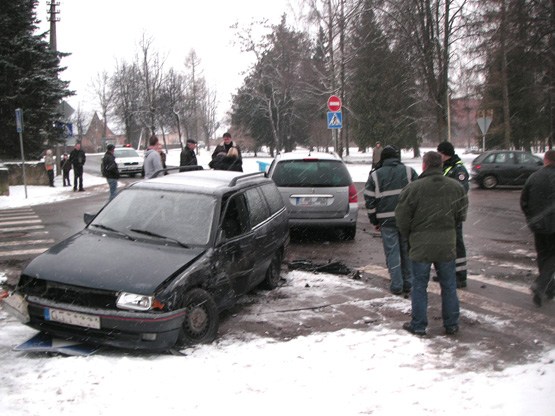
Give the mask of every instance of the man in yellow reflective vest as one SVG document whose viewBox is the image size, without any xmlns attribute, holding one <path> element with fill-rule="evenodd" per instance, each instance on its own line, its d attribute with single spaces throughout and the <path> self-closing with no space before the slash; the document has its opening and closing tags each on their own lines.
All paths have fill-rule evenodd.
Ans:
<svg viewBox="0 0 555 416">
<path fill-rule="evenodd" d="M 469 176 L 468 172 L 460 158 L 455 152 L 454 146 L 450 142 L 444 141 L 438 145 L 437 150 L 442 156 L 443 160 L 443 175 L 457 180 L 464 188 L 467 194 L 469 189 Z M 467 273 L 466 250 L 463 236 L 462 223 L 456 227 L 456 268 L 457 288 L 463 288 L 467 287 Z"/>
</svg>

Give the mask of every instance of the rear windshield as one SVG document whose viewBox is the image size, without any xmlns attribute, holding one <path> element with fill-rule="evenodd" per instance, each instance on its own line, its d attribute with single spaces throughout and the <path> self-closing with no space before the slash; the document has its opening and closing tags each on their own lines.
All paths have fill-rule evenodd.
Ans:
<svg viewBox="0 0 555 416">
<path fill-rule="evenodd" d="M 346 167 L 342 161 L 326 160 L 311 160 L 298 160 L 282 161 L 277 164 L 272 177 L 277 186 L 282 187 L 341 187 L 351 185 L 352 181 L 349 173 Z"/>
</svg>

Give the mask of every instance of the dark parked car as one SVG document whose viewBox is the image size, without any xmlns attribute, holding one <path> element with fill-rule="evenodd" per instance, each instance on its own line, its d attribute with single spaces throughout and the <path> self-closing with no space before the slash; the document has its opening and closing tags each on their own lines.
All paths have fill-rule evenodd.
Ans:
<svg viewBox="0 0 555 416">
<path fill-rule="evenodd" d="M 349 172 L 343 161 L 336 154 L 304 151 L 278 154 L 269 168 L 268 175 L 276 184 L 281 194 L 290 216 L 290 227 L 307 227 L 336 228 L 342 230 L 347 239 L 354 239 L 356 232 L 356 228 L 358 208 L 358 198 L 356 189 Z"/>
<path fill-rule="evenodd" d="M 288 215 L 275 184 L 261 173 L 247 174 L 223 171 L 194 171 L 171 175 L 136 183 L 124 189 L 95 216 L 85 214 L 87 225 L 85 229 L 38 256 L 24 269 L 14 293 L 4 302 L 9 310 L 31 327 L 58 337 L 76 339 L 87 343 L 137 349 L 164 350 L 177 345 L 211 342 L 218 334 L 219 312 L 234 305 L 240 296 L 260 285 L 273 289 L 279 284 L 282 258 L 289 239 Z"/>
<path fill-rule="evenodd" d="M 482 154 L 472 161 L 471 180 L 483 188 L 492 189 L 499 185 L 507 185 L 512 186 L 523 185 L 529 176 L 543 166 L 543 162 L 541 158 L 524 151 L 500 150 L 493 150 Z"/>
</svg>

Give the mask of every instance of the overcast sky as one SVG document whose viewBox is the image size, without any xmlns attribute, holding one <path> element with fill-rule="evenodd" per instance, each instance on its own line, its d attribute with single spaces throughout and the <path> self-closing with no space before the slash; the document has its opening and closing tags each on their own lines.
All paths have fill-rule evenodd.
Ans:
<svg viewBox="0 0 555 416">
<path fill-rule="evenodd" d="M 59 51 L 73 54 L 62 60 L 62 65 L 68 68 L 62 74 L 62 79 L 71 81 L 70 89 L 77 91 L 77 95 L 67 100 L 75 110 L 80 103 L 85 111 L 94 110 L 89 85 L 99 72 L 105 70 L 112 74 L 117 59 L 131 61 L 138 50 L 138 44 L 144 32 L 153 38 L 153 49 L 167 56 L 166 67 L 185 71 L 184 60 L 192 48 L 200 59 L 204 76 L 210 86 L 218 91 L 221 115 L 229 108 L 231 95 L 242 84 L 243 73 L 253 61 L 253 56 L 240 53 L 238 46 L 234 46 L 235 32 L 229 26 L 238 21 L 240 26 L 245 26 L 253 20 L 267 18 L 271 24 L 278 24 L 282 13 L 287 12 L 289 22 L 294 20 L 288 0 L 275 0 L 268 2 L 257 0 L 213 0 L 187 1 L 165 0 L 148 1 L 142 0 L 61 0 L 58 7 L 60 20 L 57 24 L 57 47 Z M 50 24 L 47 20 L 47 0 L 40 0 L 36 11 L 38 19 L 42 21 L 40 27 L 41 31 L 49 30 Z"/>
</svg>

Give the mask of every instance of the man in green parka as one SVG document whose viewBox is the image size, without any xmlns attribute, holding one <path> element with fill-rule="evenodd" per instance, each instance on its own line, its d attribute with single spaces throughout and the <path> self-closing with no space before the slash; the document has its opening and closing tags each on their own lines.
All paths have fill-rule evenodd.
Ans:
<svg viewBox="0 0 555 416">
<path fill-rule="evenodd" d="M 402 235 L 409 239 L 409 256 L 412 262 L 413 270 L 412 321 L 404 324 L 403 328 L 416 335 L 425 335 L 428 323 L 427 316 L 427 289 L 432 263 L 437 272 L 441 288 L 443 325 L 447 334 L 453 334 L 458 331 L 459 303 L 457 293 L 455 268 L 456 250 L 456 227 L 466 219 L 468 200 L 465 190 L 457 181 L 443 175 L 441 154 L 436 152 L 427 152 L 423 158 L 423 171 L 418 180 L 411 183 L 404 188 L 399 198 L 395 213 L 396 224 Z"/>
</svg>

